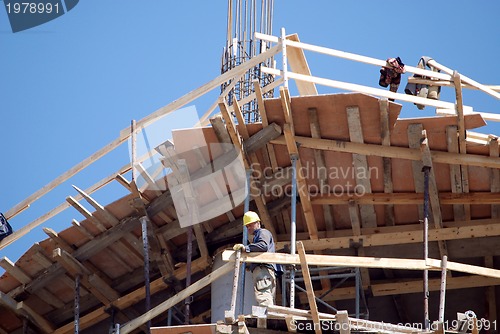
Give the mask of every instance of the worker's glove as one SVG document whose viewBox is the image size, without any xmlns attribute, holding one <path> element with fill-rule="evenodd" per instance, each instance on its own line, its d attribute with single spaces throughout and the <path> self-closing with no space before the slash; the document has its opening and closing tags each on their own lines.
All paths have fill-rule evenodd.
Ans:
<svg viewBox="0 0 500 334">
<path fill-rule="evenodd" d="M 240 250 L 245 251 L 245 246 L 242 244 L 236 244 L 233 246 L 233 250 L 237 251 Z"/>
</svg>

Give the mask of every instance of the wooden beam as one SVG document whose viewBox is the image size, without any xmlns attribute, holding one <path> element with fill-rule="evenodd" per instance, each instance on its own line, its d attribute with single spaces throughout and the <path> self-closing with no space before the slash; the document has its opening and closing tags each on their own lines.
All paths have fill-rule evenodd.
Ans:
<svg viewBox="0 0 500 334">
<path fill-rule="evenodd" d="M 316 334 L 322 334 L 320 320 L 312 283 L 306 256 L 305 250 L 303 244 L 299 241 L 297 244 L 297 250 L 299 257 L 300 261 L 301 269 L 303 276 L 309 303 L 311 313 L 314 326 L 314 330 Z"/>
<path fill-rule="evenodd" d="M 247 139 L 245 139 L 243 144 L 244 150 L 247 155 L 251 154 L 265 147 L 269 142 L 269 141 L 277 138 L 281 135 L 282 131 L 281 127 L 275 123 L 273 123 L 265 127 Z"/>
<path fill-rule="evenodd" d="M 496 169 L 490 169 L 490 191 L 493 193 L 500 193 L 500 170 Z M 493 137 L 495 138 L 490 138 L 488 143 L 489 147 L 490 156 L 495 157 L 499 157 L 499 146 L 498 137 Z M 500 218 L 500 205 L 492 205 L 491 210 L 491 218 Z"/>
<path fill-rule="evenodd" d="M 364 247 L 385 246 L 403 244 L 419 243 L 423 242 L 423 238 L 421 228 L 418 224 L 414 224 L 401 231 L 387 232 L 383 229 L 377 233 L 355 236 L 351 234 L 343 236 L 327 238 L 321 238 L 317 240 L 303 240 L 304 245 L 307 250 L 323 250 L 346 249 L 351 247 L 353 242 L 358 243 L 362 243 Z M 477 238 L 500 235 L 500 223 L 474 225 L 472 220 L 471 222 L 463 223 L 455 227 L 446 227 L 438 229 L 429 229 L 429 241 L 461 240 L 462 239 Z M 281 241 L 276 245 L 279 250 L 290 242 L 286 241 Z"/>
<path fill-rule="evenodd" d="M 293 40 L 287 40 L 287 47 L 293 47 L 302 49 L 344 59 L 346 59 L 382 67 L 386 66 L 386 61 L 351 53 L 314 45 Z M 445 80 L 451 80 L 451 76 L 444 73 L 439 73 L 406 65 L 405 68 L 406 72 L 414 73 L 423 76 Z M 255 38 L 275 43 L 279 43 L 279 37 L 268 35 L 256 32 L 255 34 Z"/>
<path fill-rule="evenodd" d="M 226 124 L 226 128 L 229 135 L 231 139 L 233 145 L 237 148 L 239 152 L 243 152 L 243 150 L 241 140 L 237 132 L 231 115 L 228 110 L 228 107 L 226 103 L 224 98 L 220 97 L 222 98 L 219 98 L 219 106 L 222 115 Z M 245 162 L 245 168 L 247 168 L 248 164 L 244 158 Z"/>
<path fill-rule="evenodd" d="M 409 124 L 407 130 L 408 140 L 409 144 L 409 148 L 414 149 L 420 149 L 422 136 L 423 126 L 419 122 L 414 124 Z M 424 176 L 422 171 L 423 165 L 422 160 L 412 160 L 412 172 L 414 184 L 415 192 L 422 195 L 424 191 Z M 418 205 L 418 212 L 419 220 L 423 221 L 424 217 L 423 210 L 423 195 L 422 196 L 422 200 Z"/>
<path fill-rule="evenodd" d="M 371 183 L 369 177 L 370 173 L 368 167 L 367 159 L 366 155 L 356 154 L 352 156 L 354 168 L 357 172 L 355 173 L 356 183 L 357 185 L 362 187 L 365 193 L 372 193 Z M 356 106 L 346 108 L 349 132 L 351 142 L 360 143 L 364 143 L 362 128 L 358 106 Z M 361 225 L 364 227 L 376 227 L 377 225 L 376 214 L 373 205 L 361 205 L 359 209 L 361 218 Z M 362 174 L 366 177 L 359 177 L 359 174 Z M 359 173 L 360 170 L 364 173 Z"/>
<path fill-rule="evenodd" d="M 266 128 L 269 124 L 267 114 L 260 84 L 258 80 L 254 80 L 253 83 L 260 115 L 261 117 L 262 125 Z M 273 145 L 269 144 L 266 144 L 269 157 L 270 165 L 275 172 L 278 166 Z"/>
<path fill-rule="evenodd" d="M 308 82 L 334 88 L 366 94 L 397 100 L 430 106 L 432 107 L 449 109 L 454 107 L 454 104 L 447 102 L 399 93 L 395 93 L 390 91 L 372 87 L 334 80 L 318 77 L 300 74 L 294 72 L 288 71 L 288 78 L 298 81 Z M 279 76 L 277 75 L 283 76 L 283 71 L 266 67 L 262 67 L 261 70 L 264 73 Z"/>
<path fill-rule="evenodd" d="M 454 81 L 450 80 L 431 80 L 423 78 L 417 77 L 408 77 L 408 82 L 411 83 L 429 85 L 446 86 L 451 87 L 455 87 Z M 497 92 L 500 93 L 500 86 L 488 85 L 483 85 Z M 474 90 L 478 90 L 479 88 L 463 83 L 462 84 L 462 88 L 472 89 Z"/>
<path fill-rule="evenodd" d="M 11 275 L 22 284 L 25 285 L 31 282 L 32 278 L 22 270 L 22 268 L 15 266 L 15 264 L 6 257 L 0 258 L 0 265 L 5 271 Z M 64 303 L 55 295 L 48 290 L 44 288 L 42 288 L 35 293 L 41 300 L 55 308 L 60 308 L 64 306 Z"/>
<path fill-rule="evenodd" d="M 210 119 L 210 122 L 218 139 L 220 143 L 230 144 L 232 143 L 225 125 L 224 123 L 221 115 L 217 115 Z"/>
<path fill-rule="evenodd" d="M 374 297 L 390 296 L 417 293 L 421 293 L 423 289 L 422 281 L 417 279 L 400 279 L 394 280 L 374 282 L 371 287 L 371 292 Z M 473 275 L 455 277 L 447 277 L 447 290 L 465 289 L 470 288 L 485 287 L 491 285 L 500 285 L 500 279 Z M 355 287 L 339 287 L 323 297 L 323 301 L 328 302 L 351 299 L 355 299 Z M 429 279 L 429 291 L 440 291 L 440 277 L 439 278 Z M 298 293 L 299 300 L 306 300 L 305 294 Z M 316 295 L 319 296 L 325 292 L 316 290 Z"/>
<path fill-rule="evenodd" d="M 43 333 L 53 333 L 55 326 L 38 313 L 34 311 L 31 307 L 27 305 L 25 301 L 20 301 L 22 302 L 17 303 L 17 308 L 21 314 L 27 318 L 40 329 L 41 329 Z"/>
<path fill-rule="evenodd" d="M 231 271 L 234 267 L 232 264 L 228 263 L 217 269 L 210 274 L 204 277 L 190 286 L 178 293 L 174 296 L 163 302 L 158 305 L 139 317 L 121 326 L 120 333 L 125 334 L 132 332 L 132 331 L 148 321 L 159 315 L 171 307 L 200 290 Z"/>
<path fill-rule="evenodd" d="M 461 76 L 461 82 L 465 83 L 477 88 L 490 95 L 496 97 L 494 98 L 500 99 L 500 94 L 496 92 L 490 88 L 475 81 L 465 76 Z M 431 59 L 428 63 L 428 65 L 433 67 L 444 72 L 445 73 L 453 77 L 454 73 L 454 71 L 436 62 L 435 60 Z M 455 82 L 455 78 L 453 78 L 454 83 Z"/>
<path fill-rule="evenodd" d="M 284 134 L 288 151 L 291 158 L 294 154 L 297 158 L 296 164 L 297 176 L 297 186 L 306 223 L 310 237 L 313 240 L 318 238 L 317 233 L 318 232 L 313 210 L 309 197 L 309 193 L 307 189 L 307 182 L 302 172 L 302 166 L 297 145 L 294 138 L 293 129 L 293 119 L 291 113 L 291 108 L 289 95 L 288 91 L 285 87 L 281 87 L 280 90 L 281 102 L 287 123 L 284 124 Z"/>
<path fill-rule="evenodd" d="M 386 99 L 379 99 L 380 117 L 381 137 L 383 146 L 390 146 L 390 136 L 389 113 L 389 101 Z M 384 192 L 389 194 L 393 193 L 392 171 L 392 164 L 391 159 L 383 156 L 383 168 L 384 188 Z M 395 226 L 394 209 L 393 204 L 389 204 L 384 207 L 384 214 L 385 222 L 386 226 Z"/>
<path fill-rule="evenodd" d="M 441 210 L 441 205 L 439 199 L 439 194 L 436 181 L 432 159 L 428 143 L 427 135 L 425 130 L 423 130 L 422 135 L 423 139 L 421 145 L 422 159 L 424 168 L 430 168 L 429 173 L 429 198 L 431 206 L 433 218 L 434 226 L 437 230 L 443 227 Z M 442 239 L 438 243 L 441 258 L 448 255 L 446 244 Z"/>
<path fill-rule="evenodd" d="M 384 193 L 359 194 L 327 194 L 323 195 L 319 194 L 310 194 L 312 205 L 322 205 L 326 204 L 337 205 L 345 205 L 352 201 L 361 204 L 386 205 L 391 204 L 398 205 L 419 204 L 423 202 L 423 194 L 410 192 L 406 193 L 401 193 L 388 194 Z M 465 193 L 442 192 L 438 194 L 441 205 L 472 204 L 500 204 L 500 199 L 496 193 L 481 192 Z"/>
<path fill-rule="evenodd" d="M 458 134 L 459 150 L 461 154 L 466 154 L 466 133 L 463 101 L 461 83 L 460 75 L 455 71 L 453 74 L 453 80 L 455 85 L 456 99 L 456 108 L 458 123 Z M 469 186 L 468 167 L 463 165 L 460 166 L 461 174 L 462 191 L 468 194 L 469 190 Z M 464 212 L 466 220 L 471 218 L 471 210 L 469 205 L 464 205 Z"/>
<path fill-rule="evenodd" d="M 460 165 L 451 164 L 449 167 L 450 169 L 451 187 L 452 193 L 463 193 L 462 188 Z M 447 143 L 448 151 L 454 153 L 459 153 L 458 138 L 458 130 L 457 126 L 447 126 L 446 131 Z M 464 206 L 457 204 L 453 205 L 454 216 L 454 220 L 461 221 L 466 220 Z"/>
<path fill-rule="evenodd" d="M 485 291 L 486 295 L 486 299 L 488 308 L 488 318 L 492 323 L 496 323 L 498 318 L 496 297 L 495 286 L 488 286 Z M 486 256 L 484 259 L 485 267 L 490 268 L 494 268 L 494 260 L 493 256 Z"/>
<path fill-rule="evenodd" d="M 381 268 L 411 270 L 426 270 L 441 271 L 441 260 L 432 259 L 422 260 L 412 259 L 390 258 L 347 256 L 319 255 L 305 254 L 308 265 L 325 266 L 343 266 L 365 268 Z M 245 253 L 241 255 L 241 261 L 248 263 L 272 263 L 294 265 L 301 264 L 298 255 L 287 254 L 283 253 L 254 253 Z M 488 277 L 496 278 L 500 278 L 500 270 L 471 265 L 448 261 L 447 264 L 448 269 L 455 271 Z M 229 250 L 225 250 L 222 257 L 224 261 L 235 261 L 235 251 Z"/>
<path fill-rule="evenodd" d="M 324 157 L 324 152 L 320 150 L 314 150 L 314 154 L 316 165 L 318 172 L 319 185 L 320 189 L 320 193 L 323 194 L 327 191 L 328 181 L 326 170 L 326 165 Z M 316 108 L 309 108 L 308 111 L 310 125 L 311 135 L 312 138 L 321 138 L 321 131 Z M 327 205 L 323 205 L 323 213 L 325 221 L 326 230 L 331 231 L 335 229 L 334 219 L 331 210 L 332 209 L 330 205 L 326 204 Z"/>
<path fill-rule="evenodd" d="M 58 248 L 53 251 L 53 257 L 73 276 L 79 275 L 83 276 L 81 281 L 83 286 L 93 293 L 100 301 L 106 304 L 120 297 L 119 294 L 115 291 L 102 279 L 94 273 L 93 273 L 88 269 L 79 261 L 67 252 L 59 248 Z"/>
<path fill-rule="evenodd" d="M 304 52 L 301 48 L 293 47 L 287 44 L 287 56 L 290 67 L 292 71 L 302 74 L 307 75 L 311 75 L 311 72 L 305 56 Z M 300 81 L 296 83 L 298 91 L 300 96 L 311 95 L 318 95 L 317 89 L 314 83 L 302 82 Z M 286 38 L 289 41 L 300 42 L 299 38 L 297 34 L 287 35 Z"/>
<path fill-rule="evenodd" d="M 338 324 L 339 324 L 340 330 L 339 329 L 340 334 L 350 334 L 350 327 L 348 315 L 347 311 L 343 310 L 339 310 L 336 315 L 336 319 Z"/>
<path fill-rule="evenodd" d="M 307 148 L 349 153 L 356 153 L 371 156 L 375 156 L 413 160 L 421 160 L 421 155 L 420 150 L 402 147 L 397 147 L 393 146 L 387 147 L 375 144 L 366 144 L 354 143 L 342 140 L 321 139 L 299 136 L 295 136 L 294 139 L 302 147 Z M 469 166 L 474 166 L 500 169 L 500 158 L 496 158 L 492 157 L 474 154 L 463 155 L 454 153 L 438 151 L 431 151 L 431 157 L 435 163 L 454 164 L 461 164 Z M 274 144 L 287 145 L 286 140 L 283 135 L 278 138 L 270 142 Z"/>
<path fill-rule="evenodd" d="M 139 302 L 145 298 L 145 286 L 137 289 L 126 295 L 122 296 L 118 299 L 87 314 L 80 318 L 80 329 L 82 330 L 91 326 L 109 317 L 111 315 L 107 312 L 111 307 L 123 310 Z M 206 269 L 209 263 L 208 259 L 204 258 L 198 258 L 192 262 L 192 266 L 191 269 L 193 273 Z M 168 286 L 165 282 L 164 278 L 160 277 L 151 283 L 151 294 L 154 294 L 167 288 Z M 68 334 L 73 333 L 74 327 L 73 321 L 57 329 L 53 334 Z M 184 265 L 175 271 L 175 277 L 180 280 L 186 277 L 186 265 Z"/>
</svg>

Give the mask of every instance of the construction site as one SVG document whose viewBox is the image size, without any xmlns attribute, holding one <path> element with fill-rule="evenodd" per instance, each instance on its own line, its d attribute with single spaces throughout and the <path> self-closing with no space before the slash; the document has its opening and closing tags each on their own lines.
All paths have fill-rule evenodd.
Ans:
<svg viewBox="0 0 500 334">
<path fill-rule="evenodd" d="M 500 280 L 500 144 L 497 136 L 481 131 L 487 122 L 500 122 L 500 115 L 477 111 L 463 102 L 463 90 L 477 90 L 489 98 L 500 99 L 500 87 L 481 83 L 425 55 L 413 67 L 395 58 L 379 59 L 300 41 L 300 33 L 272 28 L 273 0 L 249 1 L 251 9 L 245 10 L 244 0 L 229 0 L 226 42 L 222 56 L 220 76 L 182 96 L 144 118 L 134 121 L 114 140 L 5 213 L 0 250 L 67 209 L 84 217 L 59 232 L 45 227 L 47 238 L 35 243 L 15 262 L 3 255 L 0 262 L 5 272 L 0 278 L 0 333 L 151 333 L 155 334 L 272 333 L 497 333 L 497 297 Z M 35 201 L 126 142 L 130 145 L 131 162 L 84 190 L 75 185 L 78 196 L 68 196 L 63 203 L 25 226 L 9 226 L 8 221 L 28 208 Z M 379 85 L 368 86 L 311 73 L 306 54 L 312 53 L 364 64 L 381 74 Z M 221 92 L 192 128 L 173 129 L 171 137 L 152 138 L 158 133 L 150 129 L 167 115 L 181 112 L 211 91 Z M 251 263 L 281 264 L 285 270 L 277 279 L 275 305 L 259 306 L 254 300 Z M 271 232 L 277 252 L 233 251 L 233 245 L 250 243 L 242 218 L 248 210 L 257 212 L 263 227 Z M 92 194 L 112 183 L 119 183 L 129 194 L 100 204 Z M 402 102 L 437 111 L 434 116 L 401 118 Z M 318 86 L 339 89 L 340 93 L 318 94 Z M 451 102 L 440 98 L 442 89 L 454 92 Z M 291 96 L 290 85 L 294 84 L 299 94 Z"/>
</svg>

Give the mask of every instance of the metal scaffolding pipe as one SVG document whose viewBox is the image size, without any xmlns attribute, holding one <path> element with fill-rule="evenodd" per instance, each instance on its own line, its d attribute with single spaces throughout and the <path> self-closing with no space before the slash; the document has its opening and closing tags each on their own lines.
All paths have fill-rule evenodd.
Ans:
<svg viewBox="0 0 500 334">
<path fill-rule="evenodd" d="M 193 230 L 192 226 L 189 226 L 188 229 L 187 251 L 186 272 L 186 288 L 190 286 L 191 284 L 191 274 L 192 252 Z M 185 317 L 184 321 L 187 326 L 189 323 L 190 314 L 190 310 L 191 296 L 190 296 L 185 299 Z"/>
<path fill-rule="evenodd" d="M 297 174 L 296 165 L 298 157 L 295 155 L 291 155 L 292 169 L 292 180 L 291 203 L 291 237 L 290 254 L 295 256 L 296 252 L 296 212 L 297 180 Z M 290 274 L 290 307 L 294 309 L 295 303 L 295 266 L 292 267 Z"/>
<path fill-rule="evenodd" d="M 79 333 L 80 311 L 80 281 L 81 277 L 80 275 L 76 275 L 75 280 L 75 287 L 74 308 L 74 333 L 77 334 Z"/>
<path fill-rule="evenodd" d="M 429 178 L 430 166 L 423 166 L 424 178 L 424 223 L 423 236 L 424 246 L 424 260 L 427 261 L 428 257 L 428 238 L 429 204 Z M 424 321 L 425 329 L 428 330 L 430 329 L 429 306 L 429 284 L 428 271 L 426 268 L 423 273 L 423 279 L 424 301 Z"/>
<path fill-rule="evenodd" d="M 149 254 L 148 229 L 148 226 L 147 226 L 149 219 L 145 216 L 140 217 L 142 233 L 143 250 L 144 264 L 145 298 L 145 312 L 149 311 L 151 307 L 150 300 L 150 285 Z M 147 332 L 150 332 L 151 321 L 146 322 Z"/>
<path fill-rule="evenodd" d="M 442 259 L 442 264 L 441 281 L 440 294 L 439 315 L 438 320 L 440 323 L 444 323 L 445 301 L 446 290 L 447 268 L 447 257 L 445 254 Z"/>
<path fill-rule="evenodd" d="M 246 275 L 245 276 L 246 270 L 246 264 L 247 263 L 243 262 L 240 267 L 240 278 L 238 282 L 238 289 L 240 297 L 240 301 L 238 310 L 238 314 L 243 314 L 244 304 L 245 281 Z M 249 210 L 251 194 L 251 177 L 253 170 L 248 168 L 246 171 L 246 175 L 247 195 L 244 202 L 244 214 Z M 248 243 L 248 233 L 247 229 L 243 225 L 243 238 L 242 242 L 245 247 Z"/>
<path fill-rule="evenodd" d="M 360 295 L 361 285 L 360 272 L 359 268 L 355 268 L 355 287 L 356 291 L 355 298 L 355 317 L 359 319 L 360 315 Z"/>
</svg>

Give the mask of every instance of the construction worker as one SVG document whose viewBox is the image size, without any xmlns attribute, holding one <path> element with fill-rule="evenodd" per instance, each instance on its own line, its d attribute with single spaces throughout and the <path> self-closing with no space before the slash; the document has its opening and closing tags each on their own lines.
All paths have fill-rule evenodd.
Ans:
<svg viewBox="0 0 500 334">
<path fill-rule="evenodd" d="M 251 263 L 250 268 L 252 274 L 255 294 L 255 298 L 259 306 L 265 306 L 274 305 L 274 302 L 276 290 L 276 272 L 282 273 L 281 265 L 266 263 Z M 243 220 L 243 224 L 247 229 L 249 235 L 253 235 L 253 242 L 246 246 L 242 244 L 235 244 L 233 248 L 236 251 L 240 250 L 247 252 L 275 252 L 275 244 L 271 232 L 266 229 L 261 227 L 261 223 L 258 214 L 252 211 L 249 211 L 244 214 Z"/>
</svg>

